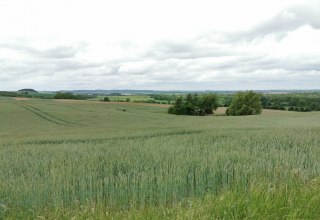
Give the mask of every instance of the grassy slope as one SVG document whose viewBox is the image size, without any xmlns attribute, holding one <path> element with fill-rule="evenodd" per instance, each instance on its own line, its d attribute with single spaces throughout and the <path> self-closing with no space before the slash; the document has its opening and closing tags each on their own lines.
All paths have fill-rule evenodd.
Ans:
<svg viewBox="0 0 320 220">
<path fill-rule="evenodd" d="M 197 117 L 168 115 L 164 107 L 152 105 L 103 103 L 89 101 L 17 100 L 6 98 L 0 98 L 0 215 L 9 218 L 34 218 L 41 215 L 47 218 L 112 218 L 191 218 L 276 218 L 316 218 L 320 216 L 318 205 L 320 198 L 319 183 L 316 179 L 320 173 L 319 145 L 320 113 L 297 113 L 265 110 L 261 116 L 233 117 Z"/>
</svg>

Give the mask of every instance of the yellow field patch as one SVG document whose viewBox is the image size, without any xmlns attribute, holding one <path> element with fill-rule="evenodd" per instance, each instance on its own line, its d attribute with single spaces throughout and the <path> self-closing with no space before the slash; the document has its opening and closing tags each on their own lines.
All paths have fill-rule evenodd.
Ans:
<svg viewBox="0 0 320 220">
<path fill-rule="evenodd" d="M 18 101 L 29 100 L 32 98 L 17 97 L 13 98 Z"/>
</svg>

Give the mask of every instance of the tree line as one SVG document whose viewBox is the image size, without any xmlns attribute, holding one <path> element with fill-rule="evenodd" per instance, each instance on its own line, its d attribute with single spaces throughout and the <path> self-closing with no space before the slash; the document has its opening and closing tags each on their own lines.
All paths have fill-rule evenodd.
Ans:
<svg viewBox="0 0 320 220">
<path fill-rule="evenodd" d="M 211 94 L 212 97 L 210 105 L 215 107 L 211 109 L 207 108 L 207 111 L 202 111 L 203 107 L 200 100 L 207 95 L 188 94 L 187 96 L 178 96 L 173 106 L 168 109 L 168 113 L 174 114 L 195 115 L 203 115 L 212 114 L 212 111 L 216 109 L 216 107 L 228 107 L 226 111 L 226 115 L 249 115 L 260 114 L 263 108 L 268 109 L 295 111 L 305 112 L 312 111 L 320 111 L 320 92 L 308 93 L 299 93 L 277 94 L 261 94 L 250 91 L 245 92 L 239 92 L 235 94 Z M 162 98 L 172 99 L 173 95 L 169 96 L 162 96 Z"/>
<path fill-rule="evenodd" d="M 85 100 L 90 98 L 94 98 L 93 97 L 92 95 L 84 94 L 75 94 L 67 92 L 60 92 L 56 93 L 53 97 L 53 99 L 68 99 L 81 100 Z"/>
<path fill-rule="evenodd" d="M 320 111 L 320 94 L 318 93 L 295 93 L 291 94 L 269 94 L 263 95 L 261 99 L 263 108 L 268 109 L 284 110 L 293 111 L 299 111 L 303 112 L 314 111 Z"/>
<path fill-rule="evenodd" d="M 181 115 L 196 115 L 201 116 L 206 115 L 213 114 L 213 110 L 215 110 L 218 106 L 218 100 L 216 95 L 212 94 L 202 95 L 200 96 L 196 94 L 193 95 L 189 93 L 185 98 L 179 97 L 176 99 L 175 104 L 168 109 L 168 113 L 172 114 Z M 239 92 L 234 95 L 229 106 L 226 111 L 226 115 L 251 115 L 260 114 L 262 110 L 261 95 L 250 91 L 248 92 Z"/>
</svg>

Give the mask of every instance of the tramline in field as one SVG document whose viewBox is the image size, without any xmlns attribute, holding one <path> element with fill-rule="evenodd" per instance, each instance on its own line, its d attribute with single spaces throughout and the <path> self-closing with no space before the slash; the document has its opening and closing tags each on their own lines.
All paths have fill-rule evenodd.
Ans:
<svg viewBox="0 0 320 220">
<path fill-rule="evenodd" d="M 166 114 L 167 106 L 132 103 L 109 103 L 93 101 L 79 101 L 0 98 L 0 217 L 32 219 L 42 216 L 46 218 L 174 218 L 240 218 L 244 217 L 255 218 L 286 217 L 291 218 L 312 218 L 319 215 L 320 181 L 319 137 L 320 112 L 305 113 L 269 110 L 263 110 L 262 115 L 230 117 L 222 116 L 218 113 L 211 116 L 181 116 Z"/>
</svg>

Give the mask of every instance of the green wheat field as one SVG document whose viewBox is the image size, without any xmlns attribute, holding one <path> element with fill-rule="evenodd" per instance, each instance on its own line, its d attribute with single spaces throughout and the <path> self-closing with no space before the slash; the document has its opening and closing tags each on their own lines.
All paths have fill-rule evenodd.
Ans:
<svg viewBox="0 0 320 220">
<path fill-rule="evenodd" d="M 94 101 L 79 101 L 0 98 L 0 219 L 320 219 L 320 112 L 301 113 L 297 112 L 263 110 L 262 115 L 230 117 L 223 116 L 220 110 L 212 116 L 179 116 L 167 114 L 167 105 L 127 103 L 109 103 Z"/>
</svg>

